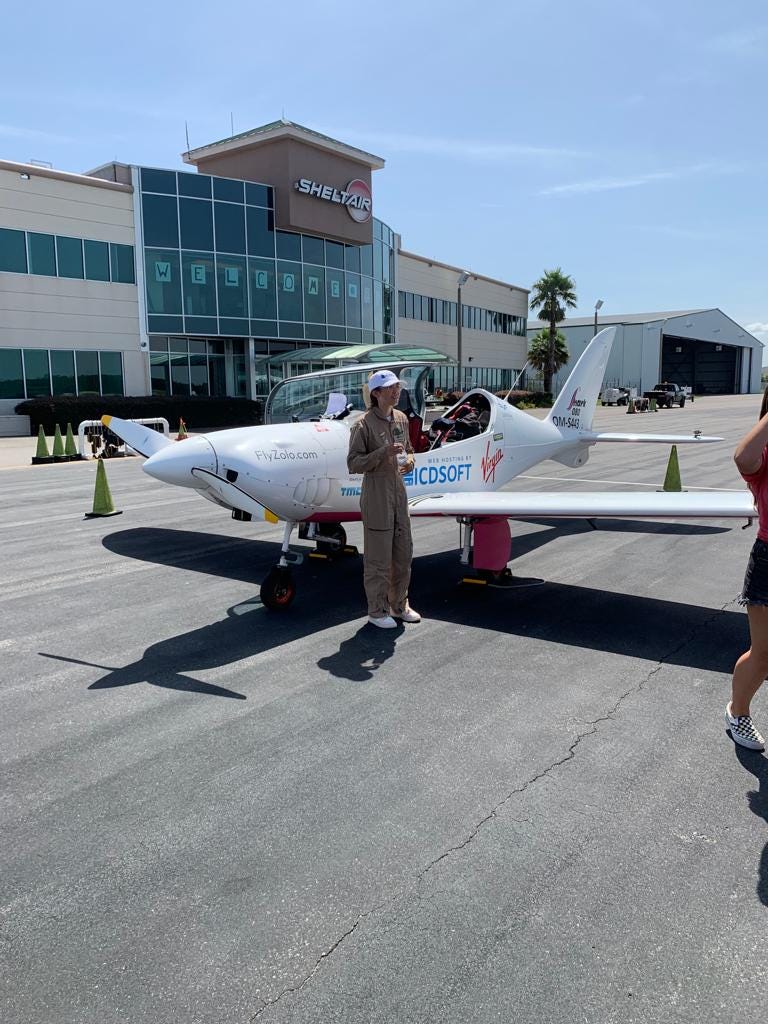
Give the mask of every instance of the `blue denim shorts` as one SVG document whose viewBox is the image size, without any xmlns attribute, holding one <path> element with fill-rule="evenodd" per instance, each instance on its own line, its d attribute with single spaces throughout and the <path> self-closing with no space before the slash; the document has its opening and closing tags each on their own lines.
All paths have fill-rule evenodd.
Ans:
<svg viewBox="0 0 768 1024">
<path fill-rule="evenodd" d="M 741 605 L 751 605 L 768 606 L 768 542 L 758 538 L 755 541 L 750 554 L 740 601 Z"/>
</svg>

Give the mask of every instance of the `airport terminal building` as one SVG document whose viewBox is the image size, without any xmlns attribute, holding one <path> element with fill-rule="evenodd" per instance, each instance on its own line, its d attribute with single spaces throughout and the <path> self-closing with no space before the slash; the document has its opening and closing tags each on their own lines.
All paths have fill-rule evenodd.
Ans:
<svg viewBox="0 0 768 1024">
<path fill-rule="evenodd" d="M 462 338 L 465 381 L 496 389 L 509 386 L 526 361 L 528 290 L 403 251 L 399 233 L 374 215 L 372 176 L 385 162 L 378 157 L 287 121 L 279 121 L 182 154 L 189 171 L 110 163 L 84 174 L 0 160 L 0 414 L 8 432 L 20 432 L 12 411 L 23 398 L 52 394 L 265 396 L 273 383 L 287 372 L 304 372 L 322 365 L 323 356 L 347 361 L 380 345 L 427 347 L 455 360 Z M 448 364 L 439 369 L 437 383 L 452 386 L 456 370 Z"/>
</svg>

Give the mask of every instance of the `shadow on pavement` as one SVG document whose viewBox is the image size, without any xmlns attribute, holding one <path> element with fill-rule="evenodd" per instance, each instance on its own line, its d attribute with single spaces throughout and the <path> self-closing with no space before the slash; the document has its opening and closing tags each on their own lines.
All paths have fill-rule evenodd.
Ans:
<svg viewBox="0 0 768 1024">
<path fill-rule="evenodd" d="M 625 593 L 553 582 L 518 591 L 459 586 L 460 571 L 455 549 L 415 558 L 411 597 L 424 618 L 484 629 L 497 634 L 542 640 L 563 645 L 728 674 L 746 641 L 746 617 L 742 611 L 723 610 Z M 369 641 L 370 627 L 358 628 L 365 614 L 361 558 L 349 557 L 330 563 L 305 562 L 295 570 L 299 596 L 286 612 L 271 612 L 261 606 L 257 596 L 231 609 L 223 619 L 148 647 L 141 660 L 123 669 L 115 668 L 91 686 L 98 689 L 142 681 L 181 690 L 213 694 L 219 689 L 190 679 L 185 672 L 226 665 L 348 622 L 357 632 L 319 667 L 356 682 L 371 676 L 366 661 L 381 665 L 389 640 L 377 635 Z M 278 557 L 279 544 L 183 530 L 138 529 L 114 532 L 103 540 L 106 548 L 124 556 L 254 584 L 255 588 Z M 569 529 L 570 520 L 549 531 L 534 531 L 513 539 L 516 556 L 532 552 Z M 687 532 L 713 529 L 686 525 L 641 523 L 643 529 Z M 590 528 L 579 520 L 573 522 L 573 533 Z M 243 696 L 224 691 L 219 696 Z"/>
<path fill-rule="evenodd" d="M 396 642 L 405 630 L 401 623 L 397 629 L 382 629 L 366 623 L 349 639 L 342 641 L 336 653 L 318 660 L 318 667 L 336 677 L 356 682 L 367 681 L 374 678 L 375 671 L 395 653 Z"/>
<path fill-rule="evenodd" d="M 749 809 L 768 823 L 768 759 L 760 752 L 750 750 L 735 744 L 735 753 L 741 765 L 755 776 L 759 785 L 759 790 L 748 792 L 747 797 Z M 758 882 L 756 892 L 763 905 L 768 906 L 768 842 L 764 847 L 760 858 Z"/>
</svg>

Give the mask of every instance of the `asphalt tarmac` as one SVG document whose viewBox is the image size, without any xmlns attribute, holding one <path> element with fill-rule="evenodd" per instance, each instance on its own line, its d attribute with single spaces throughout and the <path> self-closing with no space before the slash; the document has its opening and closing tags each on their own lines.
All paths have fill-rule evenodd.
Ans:
<svg viewBox="0 0 768 1024">
<path fill-rule="evenodd" d="M 735 523 L 513 523 L 514 572 L 543 584 L 508 592 L 458 586 L 457 525 L 437 520 L 416 522 L 412 601 L 424 622 L 386 633 L 365 625 L 361 561 L 351 556 L 331 566 L 307 560 L 297 571 L 298 597 L 288 613 L 270 613 L 258 603 L 258 585 L 278 556 L 280 528 L 235 522 L 212 504 L 146 477 L 137 458 L 106 464 L 119 517 L 86 521 L 96 479 L 94 463 L 0 470 L 0 656 L 0 1019 L 6 1024 L 174 1024 L 468 1022 L 613 1024 L 734 1021 L 762 1015 L 768 971 L 763 946 L 768 909 L 768 759 L 734 749 L 722 721 L 733 662 L 747 644 L 747 619 L 737 600 L 754 531 Z M 599 409 L 595 424 L 604 429 L 721 433 L 726 443 L 679 450 L 683 486 L 741 488 L 730 453 L 757 414 L 758 396 L 703 399 L 683 409 L 627 418 L 623 409 Z M 546 462 L 511 484 L 512 489 L 660 487 L 669 451 L 663 446 L 602 445 L 579 471 Z M 757 726 L 768 727 L 765 695 L 754 705 Z"/>
</svg>

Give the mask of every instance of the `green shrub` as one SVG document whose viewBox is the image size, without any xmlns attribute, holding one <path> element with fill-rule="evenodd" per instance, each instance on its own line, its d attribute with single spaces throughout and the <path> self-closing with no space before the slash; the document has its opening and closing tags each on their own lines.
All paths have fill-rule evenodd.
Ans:
<svg viewBox="0 0 768 1024">
<path fill-rule="evenodd" d="M 46 434 L 52 434 L 57 424 L 63 431 L 70 422 L 75 432 L 80 422 L 100 419 L 105 413 L 124 419 L 143 419 L 163 417 L 168 420 L 171 430 L 176 431 L 180 419 L 184 419 L 187 429 L 192 432 L 212 428 L 258 425 L 263 422 L 262 402 L 230 397 L 164 396 L 90 396 L 46 396 L 23 401 L 15 407 L 16 414 L 30 416 L 31 435 L 36 435 L 41 425 Z"/>
<path fill-rule="evenodd" d="M 513 390 L 509 392 L 503 391 L 496 392 L 496 396 L 502 399 L 506 399 L 509 403 L 521 408 L 546 408 L 551 407 L 552 403 L 551 395 L 547 393 L 541 392 L 522 390 Z"/>
</svg>

